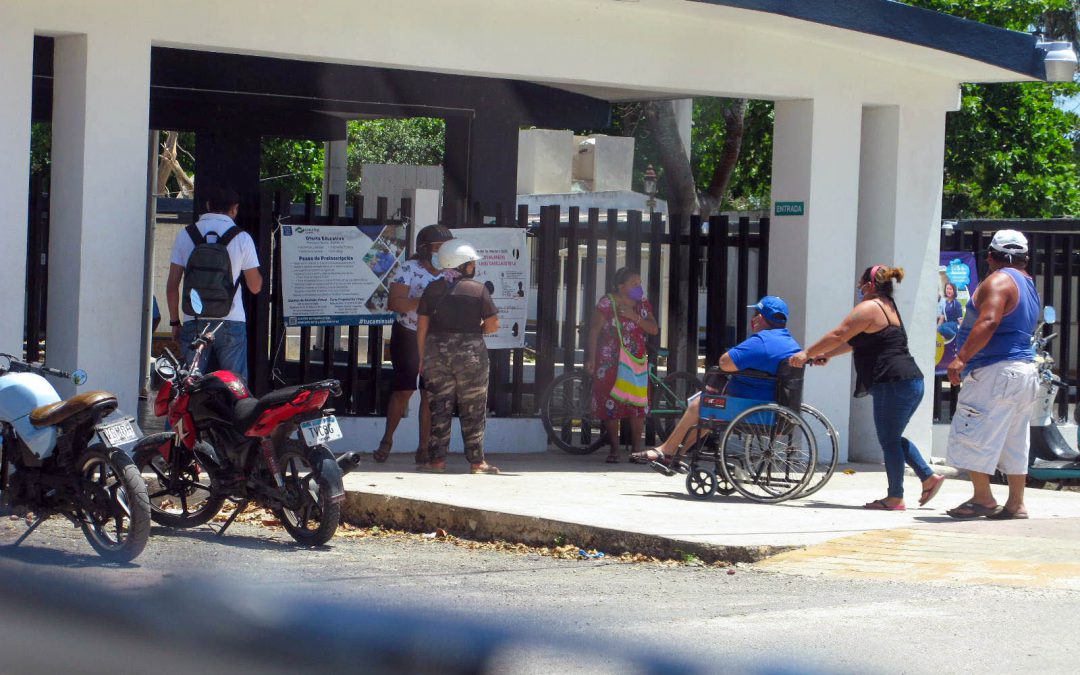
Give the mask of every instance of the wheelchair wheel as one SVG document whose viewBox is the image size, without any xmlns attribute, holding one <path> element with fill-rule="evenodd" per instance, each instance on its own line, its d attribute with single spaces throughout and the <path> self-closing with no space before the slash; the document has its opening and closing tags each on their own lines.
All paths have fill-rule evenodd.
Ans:
<svg viewBox="0 0 1080 675">
<path fill-rule="evenodd" d="M 750 500 L 762 503 L 777 503 L 799 496 L 813 476 L 817 453 L 814 436 L 808 425 L 794 412 L 786 407 L 770 403 L 749 408 L 734 418 L 727 427 L 721 440 L 721 469 L 738 492 Z"/>
<path fill-rule="evenodd" d="M 715 491 L 724 496 L 732 495 L 735 491 L 735 487 L 726 476 L 721 467 L 721 458 L 717 448 L 717 439 L 720 434 L 712 432 L 708 437 L 699 441 L 693 449 L 688 463 L 692 474 L 701 467 L 709 467 L 717 480 Z M 689 481 L 687 486 L 689 491 Z"/>
<path fill-rule="evenodd" d="M 687 474 L 685 483 L 687 492 L 691 497 L 701 500 L 708 499 L 717 492 L 718 486 L 718 478 L 714 470 L 710 468 L 700 467 L 692 467 Z"/>
<path fill-rule="evenodd" d="M 666 440 L 671 434 L 687 407 L 686 400 L 692 395 L 702 390 L 703 384 L 695 373 L 679 371 L 670 374 L 665 377 L 661 385 L 653 385 L 651 395 L 650 416 L 653 420 L 654 428 L 660 442 Z"/>
<path fill-rule="evenodd" d="M 802 404 L 801 408 L 802 418 L 810 428 L 815 440 L 817 453 L 815 468 L 812 476 L 799 497 L 804 497 L 814 494 L 819 490 L 829 481 L 836 469 L 840 452 L 840 438 L 839 433 L 824 414 L 810 405 Z"/>
<path fill-rule="evenodd" d="M 581 455 L 593 453 L 606 442 L 606 435 L 601 422 L 593 419 L 591 411 L 592 377 L 583 370 L 575 370 L 563 374 L 554 379 L 541 398 L 540 405 L 541 419 L 550 441 L 567 453 Z"/>
</svg>

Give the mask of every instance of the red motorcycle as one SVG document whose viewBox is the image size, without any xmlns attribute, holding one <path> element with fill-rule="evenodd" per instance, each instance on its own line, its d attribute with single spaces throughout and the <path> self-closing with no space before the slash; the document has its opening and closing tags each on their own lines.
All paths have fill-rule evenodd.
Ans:
<svg viewBox="0 0 1080 675">
<path fill-rule="evenodd" d="M 341 395 L 340 383 L 335 379 L 279 389 L 259 399 L 252 396 L 241 377 L 223 369 L 203 375 L 198 367 L 203 353 L 221 325 L 204 329 L 193 343 L 191 363 L 184 367 L 169 351 L 154 364 L 150 385 L 156 389 L 155 415 L 167 416 L 173 431 L 148 437 L 135 446 L 134 460 L 148 485 L 152 520 L 164 526 L 186 528 L 208 523 L 221 509 L 227 499 L 236 503 L 236 510 L 218 531 L 221 536 L 251 501 L 270 510 L 298 543 L 319 546 L 331 539 L 339 524 L 341 503 L 345 500 L 343 476 L 357 465 L 360 456 L 350 452 L 336 460 L 325 444 L 343 436 L 331 410 L 321 410 L 330 396 Z"/>
</svg>

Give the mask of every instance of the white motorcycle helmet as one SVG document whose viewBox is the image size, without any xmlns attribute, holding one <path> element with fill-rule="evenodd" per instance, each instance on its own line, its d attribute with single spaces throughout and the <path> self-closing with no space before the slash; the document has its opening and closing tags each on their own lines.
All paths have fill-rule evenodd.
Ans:
<svg viewBox="0 0 1080 675">
<path fill-rule="evenodd" d="M 461 239 L 453 239 L 444 243 L 440 249 L 438 256 L 440 267 L 443 269 L 453 269 L 458 268 L 470 262 L 476 262 L 482 259 L 477 252 L 474 246 L 468 241 Z"/>
</svg>

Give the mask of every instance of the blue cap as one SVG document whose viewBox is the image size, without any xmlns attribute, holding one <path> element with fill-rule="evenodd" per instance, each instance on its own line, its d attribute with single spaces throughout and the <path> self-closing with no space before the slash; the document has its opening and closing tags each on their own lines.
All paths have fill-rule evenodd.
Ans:
<svg viewBox="0 0 1080 675">
<path fill-rule="evenodd" d="M 786 302 L 781 298 L 777 296 L 764 296 L 754 305 L 749 306 L 748 308 L 754 309 L 770 322 L 775 324 L 782 325 L 786 324 L 789 316 L 789 311 Z"/>
</svg>

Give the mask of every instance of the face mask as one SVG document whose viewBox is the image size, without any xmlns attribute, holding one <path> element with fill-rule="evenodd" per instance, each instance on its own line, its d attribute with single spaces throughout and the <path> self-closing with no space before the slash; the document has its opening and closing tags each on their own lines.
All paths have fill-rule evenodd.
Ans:
<svg viewBox="0 0 1080 675">
<path fill-rule="evenodd" d="M 644 299 L 645 295 L 644 290 L 641 286 L 635 286 L 627 292 L 628 297 L 636 302 L 639 302 Z"/>
<path fill-rule="evenodd" d="M 438 254 L 439 253 L 435 252 L 431 254 L 430 263 L 436 270 L 440 269 L 439 258 Z"/>
<path fill-rule="evenodd" d="M 858 303 L 864 301 L 864 293 L 860 285 L 856 290 L 856 302 Z"/>
</svg>

